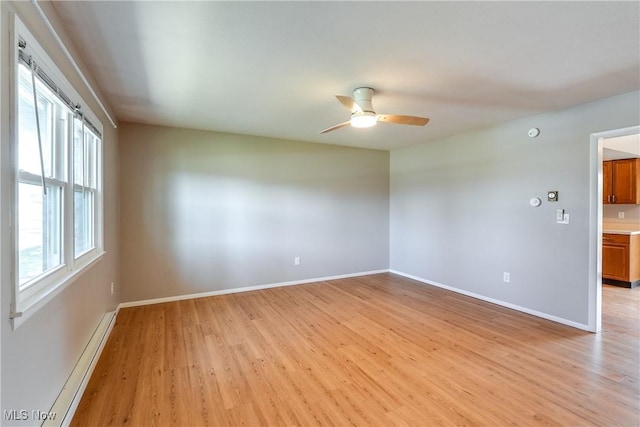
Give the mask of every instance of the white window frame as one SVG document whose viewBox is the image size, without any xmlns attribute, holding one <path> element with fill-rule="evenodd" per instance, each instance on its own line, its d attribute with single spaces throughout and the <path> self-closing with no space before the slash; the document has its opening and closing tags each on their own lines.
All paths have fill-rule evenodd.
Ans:
<svg viewBox="0 0 640 427">
<path fill-rule="evenodd" d="M 75 238 L 69 242 L 74 265 L 82 265 L 95 257 L 97 252 L 102 246 L 103 238 L 102 229 L 103 225 L 102 220 L 103 209 L 102 196 L 102 181 L 103 145 L 102 138 L 97 135 L 92 131 L 88 129 L 86 131 L 91 137 L 98 138 L 96 149 L 96 155 L 98 159 L 96 166 L 95 175 L 96 182 L 94 188 L 86 184 L 76 184 L 73 173 L 73 135 L 70 136 L 71 151 L 69 153 L 69 190 L 70 208 L 74 208 L 75 192 L 76 189 L 81 189 L 94 194 L 94 216 L 93 220 L 94 236 L 94 241 L 92 247 L 78 254 L 75 253 Z M 70 211 L 71 228 L 75 225 L 73 219 L 75 210 Z M 73 234 L 75 227 L 69 231 Z"/>
<path fill-rule="evenodd" d="M 79 276 L 102 258 L 104 254 L 103 239 L 103 156 L 102 124 L 79 95 L 60 70 L 50 58 L 35 38 L 18 17 L 14 15 L 11 32 L 10 103 L 10 136 L 11 180 L 10 187 L 13 193 L 10 197 L 13 203 L 11 210 L 11 232 L 13 244 L 12 259 L 12 280 L 13 288 L 11 306 L 11 320 L 14 330 L 68 286 Z M 62 204 L 62 264 L 40 275 L 29 282 L 29 286 L 21 290 L 18 269 L 19 240 L 18 189 L 19 182 L 33 181 L 34 184 L 42 184 L 41 176 L 18 170 L 18 129 L 19 53 L 18 44 L 19 40 L 24 40 L 27 46 L 26 51 L 46 73 L 64 92 L 74 102 L 82 106 L 82 120 L 87 119 L 97 130 L 91 132 L 97 139 L 96 155 L 98 159 L 95 173 L 96 177 L 95 188 L 87 189 L 94 193 L 94 206 L 93 225 L 94 237 L 93 246 L 80 254 L 75 255 L 74 218 L 74 194 L 75 188 L 73 155 L 74 143 L 74 113 L 67 111 L 65 150 L 66 161 L 64 165 L 66 179 L 61 180 L 48 178 L 44 178 L 45 184 L 63 185 Z"/>
</svg>

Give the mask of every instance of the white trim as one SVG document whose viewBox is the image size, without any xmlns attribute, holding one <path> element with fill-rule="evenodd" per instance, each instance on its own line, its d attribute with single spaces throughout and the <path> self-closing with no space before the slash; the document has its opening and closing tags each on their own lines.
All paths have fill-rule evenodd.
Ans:
<svg viewBox="0 0 640 427">
<path fill-rule="evenodd" d="M 434 286 L 478 299 L 548 320 L 583 330 L 590 331 L 589 325 L 580 323 L 499 300 L 471 292 L 402 272 L 390 269 L 384 269 L 341 275 L 324 277 L 294 281 L 282 282 L 270 284 L 227 289 L 200 293 L 190 294 L 120 303 L 118 309 L 177 301 L 229 294 L 296 285 L 355 277 L 384 273 L 390 273 L 412 279 L 425 284 Z"/>
<path fill-rule="evenodd" d="M 394 270 L 389 270 L 391 274 L 396 274 L 429 285 L 435 286 L 441 288 L 478 299 L 518 311 L 558 323 L 573 327 L 579 329 L 589 331 L 589 325 L 583 324 L 559 317 L 520 306 L 500 300 L 488 297 L 440 283 L 409 274 Z"/>
<path fill-rule="evenodd" d="M 73 202 L 75 179 L 73 173 L 73 125 L 72 112 L 66 109 L 64 113 L 67 117 L 68 134 L 64 142 L 64 150 L 68 168 L 66 174 L 68 178 L 65 182 L 49 179 L 48 182 L 64 187 L 63 206 L 63 227 L 62 240 L 64 258 L 59 267 L 44 273 L 33 281 L 33 287 L 20 290 L 19 279 L 15 276 L 18 269 L 18 219 L 18 186 L 20 181 L 17 169 L 18 87 L 18 52 L 17 45 L 19 36 L 27 43 L 26 49 L 38 62 L 74 102 L 79 101 L 84 102 L 81 97 L 55 62 L 42 47 L 35 36 L 27 27 L 17 14 L 11 14 L 10 48 L 12 55 L 10 87 L 13 88 L 10 99 L 12 104 L 11 117 L 11 137 L 9 150 L 12 154 L 11 176 L 12 194 L 12 215 L 14 219 L 11 224 L 13 243 L 11 282 L 13 282 L 10 318 L 13 329 L 17 328 L 40 308 L 57 295 L 104 256 L 103 238 L 103 213 L 95 211 L 103 207 L 102 181 L 96 184 L 94 212 L 94 248 L 76 259 L 74 251 L 74 206 Z M 102 138 L 96 138 L 101 150 L 96 150 L 96 156 L 99 156 L 96 174 L 102 171 L 103 153 L 102 149 L 103 143 Z M 102 133 L 102 123 L 88 107 L 83 114 L 92 119 Z M 34 178 L 33 174 L 28 174 L 27 178 Z M 35 6 L 40 7 L 32 0 Z"/>
<path fill-rule="evenodd" d="M 590 199 L 589 208 L 589 267 L 588 296 L 588 330 L 592 332 L 600 332 L 602 328 L 602 228 L 603 216 L 602 193 L 602 171 L 603 151 L 602 140 L 604 139 L 636 134 L 640 134 L 640 125 L 590 134 L 590 156 L 589 195 Z"/>
<path fill-rule="evenodd" d="M 54 285 L 48 286 L 28 300 L 24 301 L 20 301 L 12 315 L 16 316 L 11 319 L 13 330 L 17 329 L 42 307 L 45 305 L 70 285 L 78 278 L 92 267 L 106 255 L 106 252 L 98 253 L 84 265 L 74 270 L 69 274 L 64 276 L 60 282 Z"/>
<path fill-rule="evenodd" d="M 270 284 L 251 286 L 198 293 L 151 299 L 128 302 L 120 303 L 118 308 L 125 308 L 170 302 L 207 297 L 221 295 L 238 293 L 266 289 L 305 284 L 347 278 L 363 276 L 375 274 L 386 273 L 391 270 L 386 269 L 378 270 L 339 275 L 293 281 L 282 282 Z"/>
<path fill-rule="evenodd" d="M 13 98 L 10 96 L 11 90 L 5 87 L 4 71 L 2 65 L 3 58 L 6 58 L 14 52 L 10 49 L 7 51 L 5 43 L 0 46 L 0 123 L 4 123 L 5 118 L 3 108 L 4 101 L 6 98 L 9 107 L 9 111 L 11 111 L 10 103 Z M 6 191 L 7 187 L 4 182 L 6 176 L 4 172 L 7 162 L 5 158 L 8 151 L 3 147 L 11 145 L 3 142 L 0 146 L 0 200 L 2 205 L 7 206 L 13 206 L 9 201 L 12 200 L 11 193 Z M 0 255 L 0 282 L 4 288 L 5 272 L 4 270 L 6 265 L 3 259 L 5 254 L 4 250 L 5 236 L 10 236 L 4 221 L 6 213 L 8 208 L 0 208 Z M 11 133 L 5 129 L 5 126 L 0 126 L 3 128 L 0 132 L 0 141 L 5 141 L 5 136 L 9 142 Z M 0 34 L 5 34 L 6 28 L 3 28 L 4 19 L 1 11 L 2 7 L 0 5 Z M 2 365 L 2 328 L 0 326 L 0 368 Z M 4 307 L 2 302 L 4 289 L 0 289 L 0 307 Z M 12 21 L 11 16 L 11 12 L 7 13 L 9 21 Z M 2 384 L 2 375 L 0 371 L 0 384 Z M 2 402 L 2 393 L 0 390 L 0 402 Z M 13 285 L 10 290 L 13 294 Z M 8 124 L 12 120 L 8 118 Z M 11 35 L 8 39 L 12 40 Z M 8 27 L 11 29 L 11 23 Z M 9 33 L 13 33 L 12 29 Z M 11 125 L 6 127 L 11 128 Z"/>
<path fill-rule="evenodd" d="M 72 420 L 84 392 L 115 323 L 118 310 L 104 314 L 102 319 L 84 350 L 74 369 L 57 398 L 50 411 L 56 417 L 48 418 L 42 425 L 47 427 L 54 426 L 69 426 Z"/>
</svg>

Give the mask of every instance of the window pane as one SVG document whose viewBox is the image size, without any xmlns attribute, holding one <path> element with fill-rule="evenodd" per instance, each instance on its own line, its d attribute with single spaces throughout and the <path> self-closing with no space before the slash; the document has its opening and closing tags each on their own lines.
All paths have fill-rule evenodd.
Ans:
<svg viewBox="0 0 640 427">
<path fill-rule="evenodd" d="M 98 141 L 96 137 L 89 133 L 87 143 L 87 181 L 86 185 L 94 189 L 96 188 L 96 178 L 97 166 L 96 162 L 97 160 L 96 153 Z"/>
<path fill-rule="evenodd" d="M 84 177 L 84 145 L 82 120 L 74 119 L 73 134 L 73 162 L 74 184 L 83 185 Z"/>
<path fill-rule="evenodd" d="M 94 246 L 94 223 L 93 219 L 94 211 L 94 192 L 85 189 L 84 191 L 76 186 L 74 193 L 75 216 L 74 220 L 75 244 L 75 256 L 77 257 Z"/>
<path fill-rule="evenodd" d="M 19 205 L 19 228 L 18 232 L 19 248 L 18 260 L 19 284 L 21 289 L 32 279 L 62 264 L 62 188 L 57 186 L 47 186 L 47 196 L 43 195 L 42 186 L 21 182 L 18 189 Z"/>
<path fill-rule="evenodd" d="M 21 64 L 19 68 L 18 136 L 18 145 L 19 169 L 41 176 L 40 153 L 38 143 L 38 137 L 32 85 L 30 70 Z M 49 90 L 40 84 L 36 84 L 37 90 L 38 108 L 45 175 L 47 177 L 53 177 L 55 170 L 53 166 L 56 160 L 53 140 L 54 132 L 53 128 L 54 122 L 54 103 L 46 97 L 51 97 Z"/>
<path fill-rule="evenodd" d="M 98 152 L 100 139 L 93 134 L 88 127 L 82 125 L 82 120 L 74 118 L 74 183 L 95 189 L 97 188 L 97 172 Z M 83 129 L 84 131 L 84 140 L 83 137 Z"/>
</svg>

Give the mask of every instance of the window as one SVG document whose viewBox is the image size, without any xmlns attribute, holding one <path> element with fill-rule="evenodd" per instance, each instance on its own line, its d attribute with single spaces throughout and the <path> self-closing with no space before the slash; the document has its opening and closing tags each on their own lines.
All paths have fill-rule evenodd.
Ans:
<svg viewBox="0 0 640 427">
<path fill-rule="evenodd" d="M 56 290 L 71 282 L 76 275 L 102 255 L 101 169 L 102 163 L 101 125 L 89 111 L 79 106 L 84 104 L 75 91 L 29 33 L 16 18 L 16 62 L 14 70 L 14 128 L 12 140 L 15 166 L 14 228 L 15 246 L 15 287 L 12 317 L 17 318 L 43 301 Z"/>
<path fill-rule="evenodd" d="M 74 254 L 76 258 L 82 255 L 95 246 L 95 240 L 95 204 L 97 189 L 98 151 L 100 140 L 95 134 L 87 129 L 81 120 L 74 119 L 73 155 L 74 185 Z"/>
<path fill-rule="evenodd" d="M 58 134 L 64 132 L 64 122 L 68 111 L 42 83 L 36 81 L 35 95 L 30 71 L 24 64 L 20 64 L 18 74 L 18 177 L 18 259 L 19 287 L 21 291 L 33 285 L 43 274 L 53 271 L 64 264 L 63 253 L 63 196 L 66 180 L 63 162 L 64 158 L 64 137 Z M 38 136 L 38 122 L 40 126 L 40 136 Z M 36 120 L 36 100 L 38 111 Z"/>
</svg>

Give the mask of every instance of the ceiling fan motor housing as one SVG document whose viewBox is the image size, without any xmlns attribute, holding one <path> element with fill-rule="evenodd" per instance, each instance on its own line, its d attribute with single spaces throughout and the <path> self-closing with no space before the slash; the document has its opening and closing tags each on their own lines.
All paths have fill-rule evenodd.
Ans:
<svg viewBox="0 0 640 427">
<path fill-rule="evenodd" d="M 372 88 L 366 87 L 356 88 L 353 92 L 353 98 L 360 107 L 364 113 L 371 113 L 376 114 L 372 106 L 372 98 L 374 91 Z"/>
</svg>

